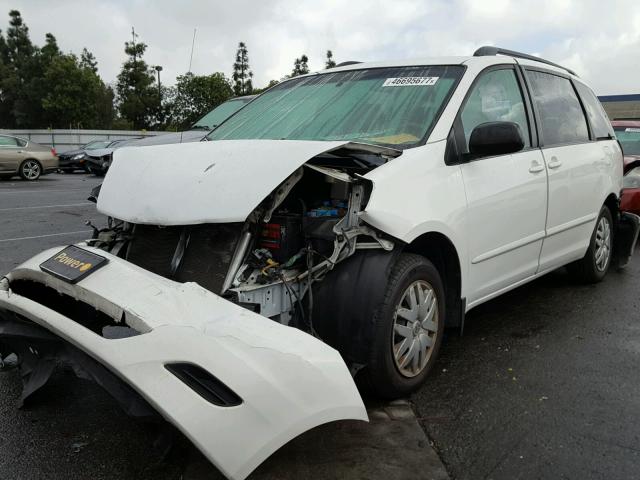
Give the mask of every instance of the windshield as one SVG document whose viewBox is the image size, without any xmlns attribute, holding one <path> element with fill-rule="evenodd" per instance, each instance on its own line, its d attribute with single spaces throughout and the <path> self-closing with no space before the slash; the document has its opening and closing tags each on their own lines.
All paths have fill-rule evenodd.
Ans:
<svg viewBox="0 0 640 480">
<path fill-rule="evenodd" d="M 251 100 L 253 98 L 240 98 L 226 101 L 215 108 L 205 115 L 192 126 L 191 129 L 202 129 L 211 130 L 217 126 Z"/>
<path fill-rule="evenodd" d="M 433 125 L 464 68 L 460 66 L 420 66 L 367 69 L 314 75 L 290 80 L 274 86 L 207 136 L 208 140 L 233 139 L 268 139 L 321 140 L 325 141 L 340 140 L 359 141 L 403 148 L 417 145 Z"/>
<path fill-rule="evenodd" d="M 617 139 L 620 141 L 624 155 L 640 155 L 640 128 L 636 127 L 626 127 L 616 126 L 614 128 Z"/>
<path fill-rule="evenodd" d="M 102 141 L 98 140 L 90 142 L 84 146 L 85 151 L 86 150 L 92 150 L 106 148 L 112 141 L 110 140 L 106 141 Z"/>
</svg>

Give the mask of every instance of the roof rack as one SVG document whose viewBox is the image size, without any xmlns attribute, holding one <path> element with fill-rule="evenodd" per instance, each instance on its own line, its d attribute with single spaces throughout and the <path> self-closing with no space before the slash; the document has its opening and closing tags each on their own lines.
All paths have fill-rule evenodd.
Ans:
<svg viewBox="0 0 640 480">
<path fill-rule="evenodd" d="M 333 68 L 336 68 L 351 65 L 355 64 L 359 64 L 363 62 L 360 61 L 345 61 L 338 64 Z"/>
<path fill-rule="evenodd" d="M 535 61 L 560 68 L 577 77 L 578 75 L 572 70 L 550 61 L 531 55 L 497 47 L 491 46 L 484 46 L 479 48 L 474 52 L 473 56 L 494 56 L 499 54 L 519 58 Z"/>
</svg>

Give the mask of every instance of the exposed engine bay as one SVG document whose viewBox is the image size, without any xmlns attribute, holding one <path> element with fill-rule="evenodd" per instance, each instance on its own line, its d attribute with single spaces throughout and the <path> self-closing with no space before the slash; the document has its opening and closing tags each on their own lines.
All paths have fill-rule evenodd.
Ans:
<svg viewBox="0 0 640 480">
<path fill-rule="evenodd" d="M 313 326 L 313 285 L 322 281 L 327 272 L 359 250 L 370 249 L 393 250 L 393 241 L 361 222 L 358 216 L 366 205 L 372 184 L 361 176 L 392 158 L 380 153 L 361 150 L 351 145 L 347 148 L 318 155 L 297 169 L 251 212 L 245 222 L 217 223 L 171 226 L 137 224 L 109 218 L 109 227 L 100 230 L 95 227 L 93 237 L 88 244 L 105 250 L 158 275 L 181 282 L 192 281 L 258 314 L 317 335 Z"/>
</svg>

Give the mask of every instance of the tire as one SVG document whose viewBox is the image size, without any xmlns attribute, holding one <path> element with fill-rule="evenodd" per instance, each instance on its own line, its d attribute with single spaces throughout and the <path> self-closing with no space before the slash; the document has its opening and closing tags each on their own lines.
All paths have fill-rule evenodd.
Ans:
<svg viewBox="0 0 640 480">
<path fill-rule="evenodd" d="M 19 170 L 19 174 L 22 179 L 28 181 L 35 181 L 39 179 L 42 174 L 42 166 L 37 160 L 31 159 L 25 159 L 20 165 Z"/>
<path fill-rule="evenodd" d="M 374 315 L 374 337 L 367 369 L 363 372 L 367 387 L 375 395 L 381 398 L 390 399 L 406 396 L 416 390 L 423 384 L 437 357 L 444 331 L 445 307 L 445 293 L 441 278 L 437 270 L 430 261 L 417 254 L 405 254 L 401 254 L 393 267 L 388 281 L 384 298 Z M 423 297 L 426 305 L 431 297 L 436 300 L 433 308 L 420 312 L 414 318 L 409 309 L 412 288 L 416 299 Z M 432 323 L 426 323 L 430 320 L 425 315 L 432 315 Z M 405 314 L 397 314 L 402 308 Z M 423 356 L 412 354 L 419 351 Z"/>
<path fill-rule="evenodd" d="M 575 279 L 581 283 L 596 283 L 603 280 L 611 264 L 613 247 L 613 224 L 611 212 L 607 206 L 603 206 L 600 212 L 593 231 L 588 249 L 585 255 L 582 259 L 572 263 L 567 266 L 568 271 Z M 601 254 L 606 256 L 600 259 Z"/>
</svg>

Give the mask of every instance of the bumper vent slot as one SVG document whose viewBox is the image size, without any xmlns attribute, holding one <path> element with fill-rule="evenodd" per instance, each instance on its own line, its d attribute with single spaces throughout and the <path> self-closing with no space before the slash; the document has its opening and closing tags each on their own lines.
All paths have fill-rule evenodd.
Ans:
<svg viewBox="0 0 640 480">
<path fill-rule="evenodd" d="M 230 407 L 237 406 L 243 403 L 242 399 L 228 387 L 218 379 L 200 367 L 190 363 L 174 363 L 165 365 L 165 368 L 173 374 L 203 398 L 214 405 L 222 407 Z"/>
</svg>

